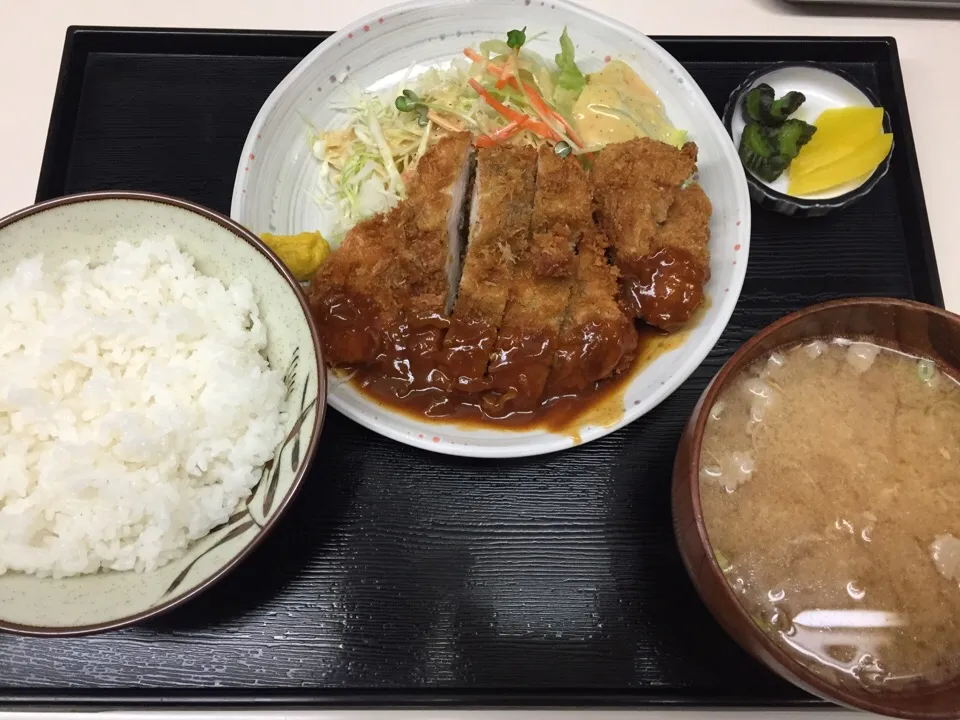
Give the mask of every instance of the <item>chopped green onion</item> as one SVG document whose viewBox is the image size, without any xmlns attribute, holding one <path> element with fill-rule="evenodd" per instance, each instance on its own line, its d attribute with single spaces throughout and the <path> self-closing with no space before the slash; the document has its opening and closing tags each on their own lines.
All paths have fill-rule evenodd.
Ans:
<svg viewBox="0 0 960 720">
<path fill-rule="evenodd" d="M 714 554 L 721 571 L 725 574 L 731 570 L 733 566 L 729 560 L 723 553 L 718 550 L 715 550 Z"/>
<path fill-rule="evenodd" d="M 526 32 L 526 26 L 521 30 L 510 30 L 507 34 L 507 45 L 512 49 L 518 49 L 525 43 L 526 39 L 525 30 Z"/>
<path fill-rule="evenodd" d="M 555 144 L 554 151 L 555 153 L 562 158 L 567 157 L 572 151 L 572 147 L 565 141 L 561 141 Z"/>
<path fill-rule="evenodd" d="M 935 365 L 932 361 L 925 359 L 920 359 L 917 364 L 917 374 L 919 379 L 923 382 L 929 384 L 934 378 L 936 371 Z"/>
</svg>

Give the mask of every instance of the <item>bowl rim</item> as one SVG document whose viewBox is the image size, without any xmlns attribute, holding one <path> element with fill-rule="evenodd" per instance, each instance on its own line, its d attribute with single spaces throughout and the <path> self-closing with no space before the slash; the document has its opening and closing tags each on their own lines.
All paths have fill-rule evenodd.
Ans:
<svg viewBox="0 0 960 720">
<path fill-rule="evenodd" d="M 250 245 L 267 258 L 297 298 L 309 328 L 316 361 L 318 392 L 314 410 L 314 428 L 305 453 L 305 459 L 293 480 L 289 491 L 279 500 L 275 511 L 249 543 L 208 577 L 185 592 L 153 607 L 134 614 L 93 624 L 68 627 L 55 627 L 26 625 L 0 620 L 0 631 L 22 636 L 45 637 L 76 637 L 125 628 L 159 616 L 177 608 L 193 599 L 230 573 L 258 547 L 274 528 L 297 496 L 314 462 L 317 447 L 326 416 L 327 402 L 327 377 L 318 330 L 305 295 L 300 285 L 275 253 L 253 233 L 228 217 L 194 202 L 157 193 L 141 191 L 92 191 L 63 196 L 31 205 L 0 218 L 0 231 L 26 218 L 63 206 L 108 200 L 119 200 L 160 204 L 188 211 L 215 223 Z"/>
<path fill-rule="evenodd" d="M 862 93 L 874 106 L 883 109 L 883 128 L 885 132 L 893 132 L 890 114 L 881 104 L 876 94 L 872 90 L 846 71 L 818 61 L 782 61 L 767 65 L 749 74 L 730 94 L 722 114 L 722 123 L 733 140 L 733 117 L 740 107 L 743 96 L 760 78 L 777 71 L 790 68 L 808 68 L 830 73 L 840 78 Z M 889 170 L 896 143 L 895 137 L 890 150 L 871 175 L 859 185 L 840 195 L 823 198 L 808 198 L 790 195 L 775 189 L 755 176 L 744 166 L 744 172 L 749 186 L 770 199 L 805 210 L 843 208 L 870 193 Z"/>
<path fill-rule="evenodd" d="M 688 422 L 689 444 L 686 500 L 690 501 L 699 544 L 705 550 L 706 562 L 696 569 L 690 567 L 686 553 L 680 552 L 685 566 L 700 599 L 718 623 L 736 643 L 777 673 L 799 687 L 824 699 L 857 709 L 891 717 L 891 708 L 881 700 L 885 695 L 877 695 L 877 701 L 871 701 L 843 687 L 826 681 L 802 665 L 759 629 L 729 585 L 713 551 L 704 520 L 700 492 L 699 470 L 702 442 L 709 411 L 720 392 L 735 373 L 743 358 L 780 329 L 806 317 L 834 308 L 872 306 L 918 310 L 943 318 L 960 327 L 960 316 L 942 308 L 913 300 L 884 297 L 853 297 L 833 300 L 805 307 L 782 317 L 766 326 L 747 341 L 726 361 L 703 392 Z M 715 608 L 715 604 L 702 593 L 697 571 L 711 574 L 715 586 L 722 588 L 724 603 L 741 622 L 751 629 L 751 643 L 746 643 Z M 894 717 L 953 718 L 957 713 L 923 712 L 911 715 L 898 713 Z M 767 660 L 759 658 L 750 648 L 750 644 L 758 645 L 779 667 L 771 666 Z M 931 687 L 929 693 L 960 682 L 959 676 Z M 678 467 L 681 459 L 678 454 L 674 467 Z M 677 480 L 673 479 L 672 484 L 676 490 Z M 680 542 L 679 528 L 675 527 Z"/>
</svg>

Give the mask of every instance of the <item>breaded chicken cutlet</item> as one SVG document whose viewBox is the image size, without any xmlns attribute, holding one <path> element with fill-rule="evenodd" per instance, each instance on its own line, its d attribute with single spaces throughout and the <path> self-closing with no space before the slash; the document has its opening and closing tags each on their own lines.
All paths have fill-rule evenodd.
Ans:
<svg viewBox="0 0 960 720">
<path fill-rule="evenodd" d="M 452 310 L 461 276 L 462 242 L 467 220 L 466 203 L 472 179 L 473 150 L 469 133 L 461 133 L 443 139 L 421 158 L 416 167 L 416 171 L 407 183 L 408 205 L 416 209 L 416 221 L 417 231 L 404 246 L 402 255 L 414 310 L 424 315 L 437 313 L 447 317 Z"/>
<path fill-rule="evenodd" d="M 449 417 L 469 406 L 492 418 L 535 409 L 546 399 L 579 394 L 632 366 L 639 338 L 634 317 L 669 331 L 681 326 L 701 302 L 703 285 L 709 277 L 709 200 L 698 184 L 686 184 L 696 170 L 697 147 L 691 143 L 680 149 L 644 138 L 601 149 L 588 173 L 575 157 L 562 158 L 551 149 L 500 145 L 475 151 L 466 133 L 444 137 L 425 153 L 407 183 L 407 198 L 388 212 L 358 224 L 317 273 L 309 292 L 329 364 L 363 369 L 357 381 L 362 388 L 376 384 L 378 397 L 409 399 L 407 407 L 431 417 Z"/>
<path fill-rule="evenodd" d="M 576 266 L 576 279 L 561 330 L 558 346 L 547 387 L 548 395 L 560 395 L 580 392 L 594 383 L 627 368 L 634 357 L 638 338 L 632 321 L 623 311 L 617 301 L 619 271 L 607 258 L 608 240 L 602 232 L 592 229 L 584 233 L 579 242 Z"/>
<path fill-rule="evenodd" d="M 627 312 L 658 328 L 671 332 L 683 327 L 703 301 L 704 295 L 703 289 L 710 276 L 709 251 L 709 220 L 712 210 L 710 201 L 698 184 L 692 184 L 680 191 L 664 222 L 657 230 L 653 243 L 652 253 L 631 276 L 624 277 L 621 282 L 621 303 Z"/>
<path fill-rule="evenodd" d="M 703 301 L 703 287 L 709 278 L 709 234 L 710 202 L 697 183 L 684 187 L 696 171 L 697 147 L 689 142 L 681 149 L 644 138 L 604 148 L 598 155 L 592 173 L 593 187 L 600 224 L 610 237 L 613 259 L 621 274 L 620 304 L 628 314 L 664 330 L 673 331 L 683 326 Z"/>
<path fill-rule="evenodd" d="M 537 180 L 532 222 L 534 231 L 529 248 L 519 261 L 501 326 L 499 337 L 489 367 L 492 388 L 484 397 L 484 407 L 491 414 L 504 414 L 509 411 L 532 409 L 540 400 L 554 360 L 558 337 L 575 280 L 575 250 L 581 235 L 592 227 L 592 205 L 587 176 L 575 158 L 561 159 L 550 147 L 541 147 L 537 159 Z"/>
<path fill-rule="evenodd" d="M 710 276 L 710 265 L 709 242 L 710 237 L 709 222 L 712 212 L 711 202 L 699 184 L 694 183 L 680 190 L 663 223 L 658 229 L 654 239 L 653 252 L 667 248 L 671 248 L 683 251 L 690 255 L 702 272 L 705 282 Z"/>
<path fill-rule="evenodd" d="M 338 250 L 319 269 L 310 288 L 310 301 L 317 315 L 328 363 L 335 366 L 375 363 L 389 334 L 409 329 L 410 323 L 449 315 L 460 274 L 463 201 L 471 175 L 472 149 L 470 133 L 459 133 L 442 139 L 422 157 L 408 187 L 408 197 L 387 213 L 359 223 L 350 231 Z M 433 333 L 425 342 L 439 344 L 442 335 Z"/>
<path fill-rule="evenodd" d="M 659 225 L 665 221 L 681 187 L 696 171 L 697 149 L 695 143 L 688 143 L 681 149 L 647 138 L 642 138 L 608 146 L 598 153 L 591 174 L 595 202 L 600 225 L 610 238 L 613 259 L 623 273 L 630 274 L 646 258 L 654 252 L 654 241 Z"/>
<path fill-rule="evenodd" d="M 537 155 L 534 149 L 503 145 L 478 150 L 470 214 L 470 228 L 457 297 L 439 361 L 457 389 L 468 393 L 487 388 L 487 367 L 498 336 L 518 259 L 526 252 L 530 239 L 536 181 Z"/>
</svg>

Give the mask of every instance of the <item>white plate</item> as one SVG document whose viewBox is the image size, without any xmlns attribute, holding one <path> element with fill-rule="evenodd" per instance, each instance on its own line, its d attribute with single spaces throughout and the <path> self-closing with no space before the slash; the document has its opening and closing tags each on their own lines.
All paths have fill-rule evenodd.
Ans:
<svg viewBox="0 0 960 720">
<path fill-rule="evenodd" d="M 715 345 L 734 309 L 745 276 L 750 236 L 750 208 L 744 173 L 731 140 L 705 96 L 682 66 L 646 36 L 620 23 L 562 0 L 415 0 L 356 21 L 322 43 L 279 84 L 256 117 L 240 158 L 230 216 L 255 232 L 292 233 L 325 227 L 324 210 L 312 199 L 319 169 L 307 145 L 304 116 L 320 129 L 335 127 L 339 118 L 333 107 L 347 100 L 343 77 L 357 87 L 378 90 L 394 83 L 412 66 L 414 74 L 432 65 L 443 64 L 485 39 L 503 37 L 510 28 L 527 26 L 529 34 L 546 33 L 529 47 L 549 58 L 557 53 L 560 33 L 566 25 L 575 44 L 578 63 L 586 73 L 600 69 L 609 56 L 629 62 L 662 99 L 672 123 L 687 130 L 700 149 L 699 179 L 714 206 L 711 228 L 712 278 L 706 289 L 711 305 L 682 346 L 661 356 L 634 376 L 624 395 L 623 418 L 608 426 L 584 426 L 578 438 L 537 430 L 525 432 L 465 429 L 449 424 L 413 420 L 369 401 L 348 384 L 331 377 L 329 404 L 357 422 L 389 438 L 435 452 L 478 457 L 517 457 L 548 453 L 602 437 L 650 411 L 687 379 Z"/>
</svg>

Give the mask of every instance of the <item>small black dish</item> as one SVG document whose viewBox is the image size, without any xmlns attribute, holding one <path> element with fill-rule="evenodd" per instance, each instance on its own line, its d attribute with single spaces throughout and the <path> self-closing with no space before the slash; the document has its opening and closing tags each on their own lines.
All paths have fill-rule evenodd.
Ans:
<svg viewBox="0 0 960 720">
<path fill-rule="evenodd" d="M 743 96 L 751 89 L 762 82 L 771 85 L 779 96 L 790 90 L 800 90 L 808 99 L 795 115 L 811 123 L 826 108 L 871 105 L 880 108 L 880 103 L 871 91 L 847 73 L 816 62 L 784 62 L 763 68 L 749 75 L 731 94 L 723 112 L 723 122 L 735 145 L 739 145 L 740 135 L 744 125 L 740 112 Z M 760 206 L 792 217 L 817 217 L 850 205 L 869 193 L 889 170 L 893 147 L 886 157 L 868 178 L 859 183 L 855 181 L 813 197 L 800 197 L 787 194 L 785 175 L 773 183 L 766 183 L 744 168 L 751 197 Z M 883 122 L 884 132 L 891 132 L 890 116 L 885 110 Z"/>
</svg>

